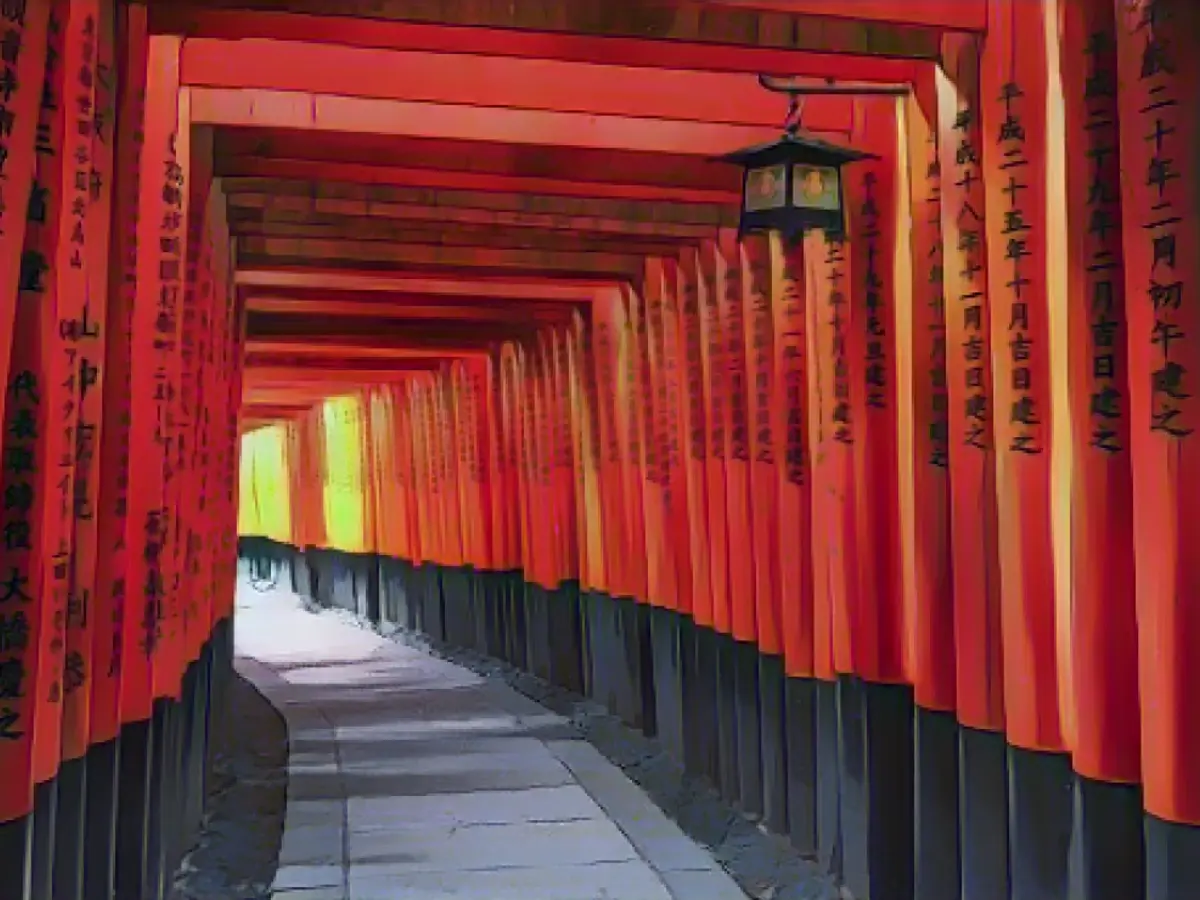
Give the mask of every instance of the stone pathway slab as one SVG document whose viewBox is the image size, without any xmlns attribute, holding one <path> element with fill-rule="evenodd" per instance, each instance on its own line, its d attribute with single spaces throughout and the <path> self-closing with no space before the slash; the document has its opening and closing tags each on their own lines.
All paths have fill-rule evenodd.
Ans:
<svg viewBox="0 0 1200 900">
<path fill-rule="evenodd" d="M 684 835 L 639 789 L 586 742 L 568 739 L 569 722 L 505 686 L 349 623 L 342 617 L 308 612 L 295 594 L 280 588 L 261 593 L 244 582 L 238 587 L 237 667 L 282 713 L 289 726 L 288 810 L 274 897 L 278 900 L 688 900 L 744 900 L 744 894 L 706 851 Z"/>
</svg>

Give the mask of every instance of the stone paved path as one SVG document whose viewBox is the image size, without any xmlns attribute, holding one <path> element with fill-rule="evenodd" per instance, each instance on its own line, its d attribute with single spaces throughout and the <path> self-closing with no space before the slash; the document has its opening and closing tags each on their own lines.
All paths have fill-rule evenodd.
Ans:
<svg viewBox="0 0 1200 900">
<path fill-rule="evenodd" d="M 554 714 L 511 689 L 350 624 L 335 615 L 307 613 L 296 596 L 281 587 L 264 593 L 241 583 L 236 624 L 238 668 L 284 714 L 289 730 L 288 810 L 274 897 L 278 900 L 726 900 L 745 900 L 745 895 L 710 856 L 668 820 L 643 792 Z"/>
</svg>

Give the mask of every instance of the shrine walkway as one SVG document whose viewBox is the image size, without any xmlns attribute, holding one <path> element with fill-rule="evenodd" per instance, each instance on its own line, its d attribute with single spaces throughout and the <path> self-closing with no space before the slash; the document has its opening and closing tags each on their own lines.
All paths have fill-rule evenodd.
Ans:
<svg viewBox="0 0 1200 900">
<path fill-rule="evenodd" d="M 280 586 L 261 591 L 243 577 L 238 584 L 237 667 L 283 714 L 289 730 L 288 809 L 274 896 L 280 900 L 436 900 L 443 898 L 486 898 L 490 900 L 737 900 L 745 895 L 707 852 L 685 835 L 623 774 L 572 731 L 569 722 L 506 686 L 352 624 L 336 613 L 309 613 L 299 596 Z"/>
</svg>

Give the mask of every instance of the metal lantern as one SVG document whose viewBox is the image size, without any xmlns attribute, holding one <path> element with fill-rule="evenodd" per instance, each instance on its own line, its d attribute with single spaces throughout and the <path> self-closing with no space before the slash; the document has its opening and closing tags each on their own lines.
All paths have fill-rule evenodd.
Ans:
<svg viewBox="0 0 1200 900">
<path fill-rule="evenodd" d="M 859 93 L 861 89 L 803 87 L 779 84 L 760 76 L 760 83 L 768 89 L 789 94 L 791 102 L 783 136 L 775 141 L 739 150 L 721 157 L 721 161 L 738 165 L 744 170 L 739 236 L 753 232 L 776 231 L 793 240 L 810 229 L 822 229 L 831 237 L 843 237 L 845 232 L 844 199 L 841 170 L 845 164 L 879 157 L 802 134 L 800 128 L 801 96 L 814 93 Z"/>
</svg>

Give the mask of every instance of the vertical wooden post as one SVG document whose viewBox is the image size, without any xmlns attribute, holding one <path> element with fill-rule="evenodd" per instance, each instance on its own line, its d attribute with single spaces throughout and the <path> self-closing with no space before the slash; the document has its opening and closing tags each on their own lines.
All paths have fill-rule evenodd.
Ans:
<svg viewBox="0 0 1200 900">
<path fill-rule="evenodd" d="M 995 418 L 991 356 L 992 337 L 985 230 L 986 202 L 983 180 L 979 49 L 976 38 L 945 38 L 942 67 L 937 72 L 938 122 L 946 318 L 951 526 L 957 711 L 960 725 L 960 829 L 963 900 L 1008 900 L 1007 778 L 1005 768 L 1003 666 L 1000 636 L 1000 583 L 997 536 Z"/>
<path fill-rule="evenodd" d="M 1117 5 L 1117 82 L 1119 86 L 1120 145 L 1129 381 L 1129 410 L 1139 658 L 1142 769 L 1145 789 L 1147 896 L 1151 900 L 1182 898 L 1200 882 L 1200 773 L 1194 763 L 1200 744 L 1200 713 L 1197 708 L 1195 647 L 1200 630 L 1197 597 L 1200 592 L 1200 569 L 1190 563 L 1196 542 L 1192 514 L 1200 471 L 1195 380 L 1199 323 L 1196 300 L 1200 260 L 1200 194 L 1196 106 L 1200 93 L 1200 57 L 1187 37 L 1200 29 L 1200 12 L 1194 4 L 1172 0 L 1141 0 Z"/>
<path fill-rule="evenodd" d="M 936 103 L 925 104 L 916 99 L 935 92 L 935 75 L 931 72 L 905 107 L 904 151 L 907 156 L 909 197 L 904 198 L 912 222 L 910 280 L 907 302 L 898 294 L 902 318 L 906 307 L 911 379 L 907 398 L 902 394 L 900 412 L 911 417 L 912 451 L 905 464 L 913 484 L 901 525 L 912 593 L 909 672 L 917 705 L 915 723 L 916 824 L 914 864 L 914 895 L 931 900 L 957 900 L 961 890 L 958 814 L 959 799 L 958 730 L 955 715 L 956 701 L 950 459 L 950 398 L 946 364 L 952 350 L 947 333 L 947 315 L 960 312 L 947 304 L 945 268 L 957 255 L 943 250 L 942 195 L 951 179 L 943 175 Z"/>
</svg>

